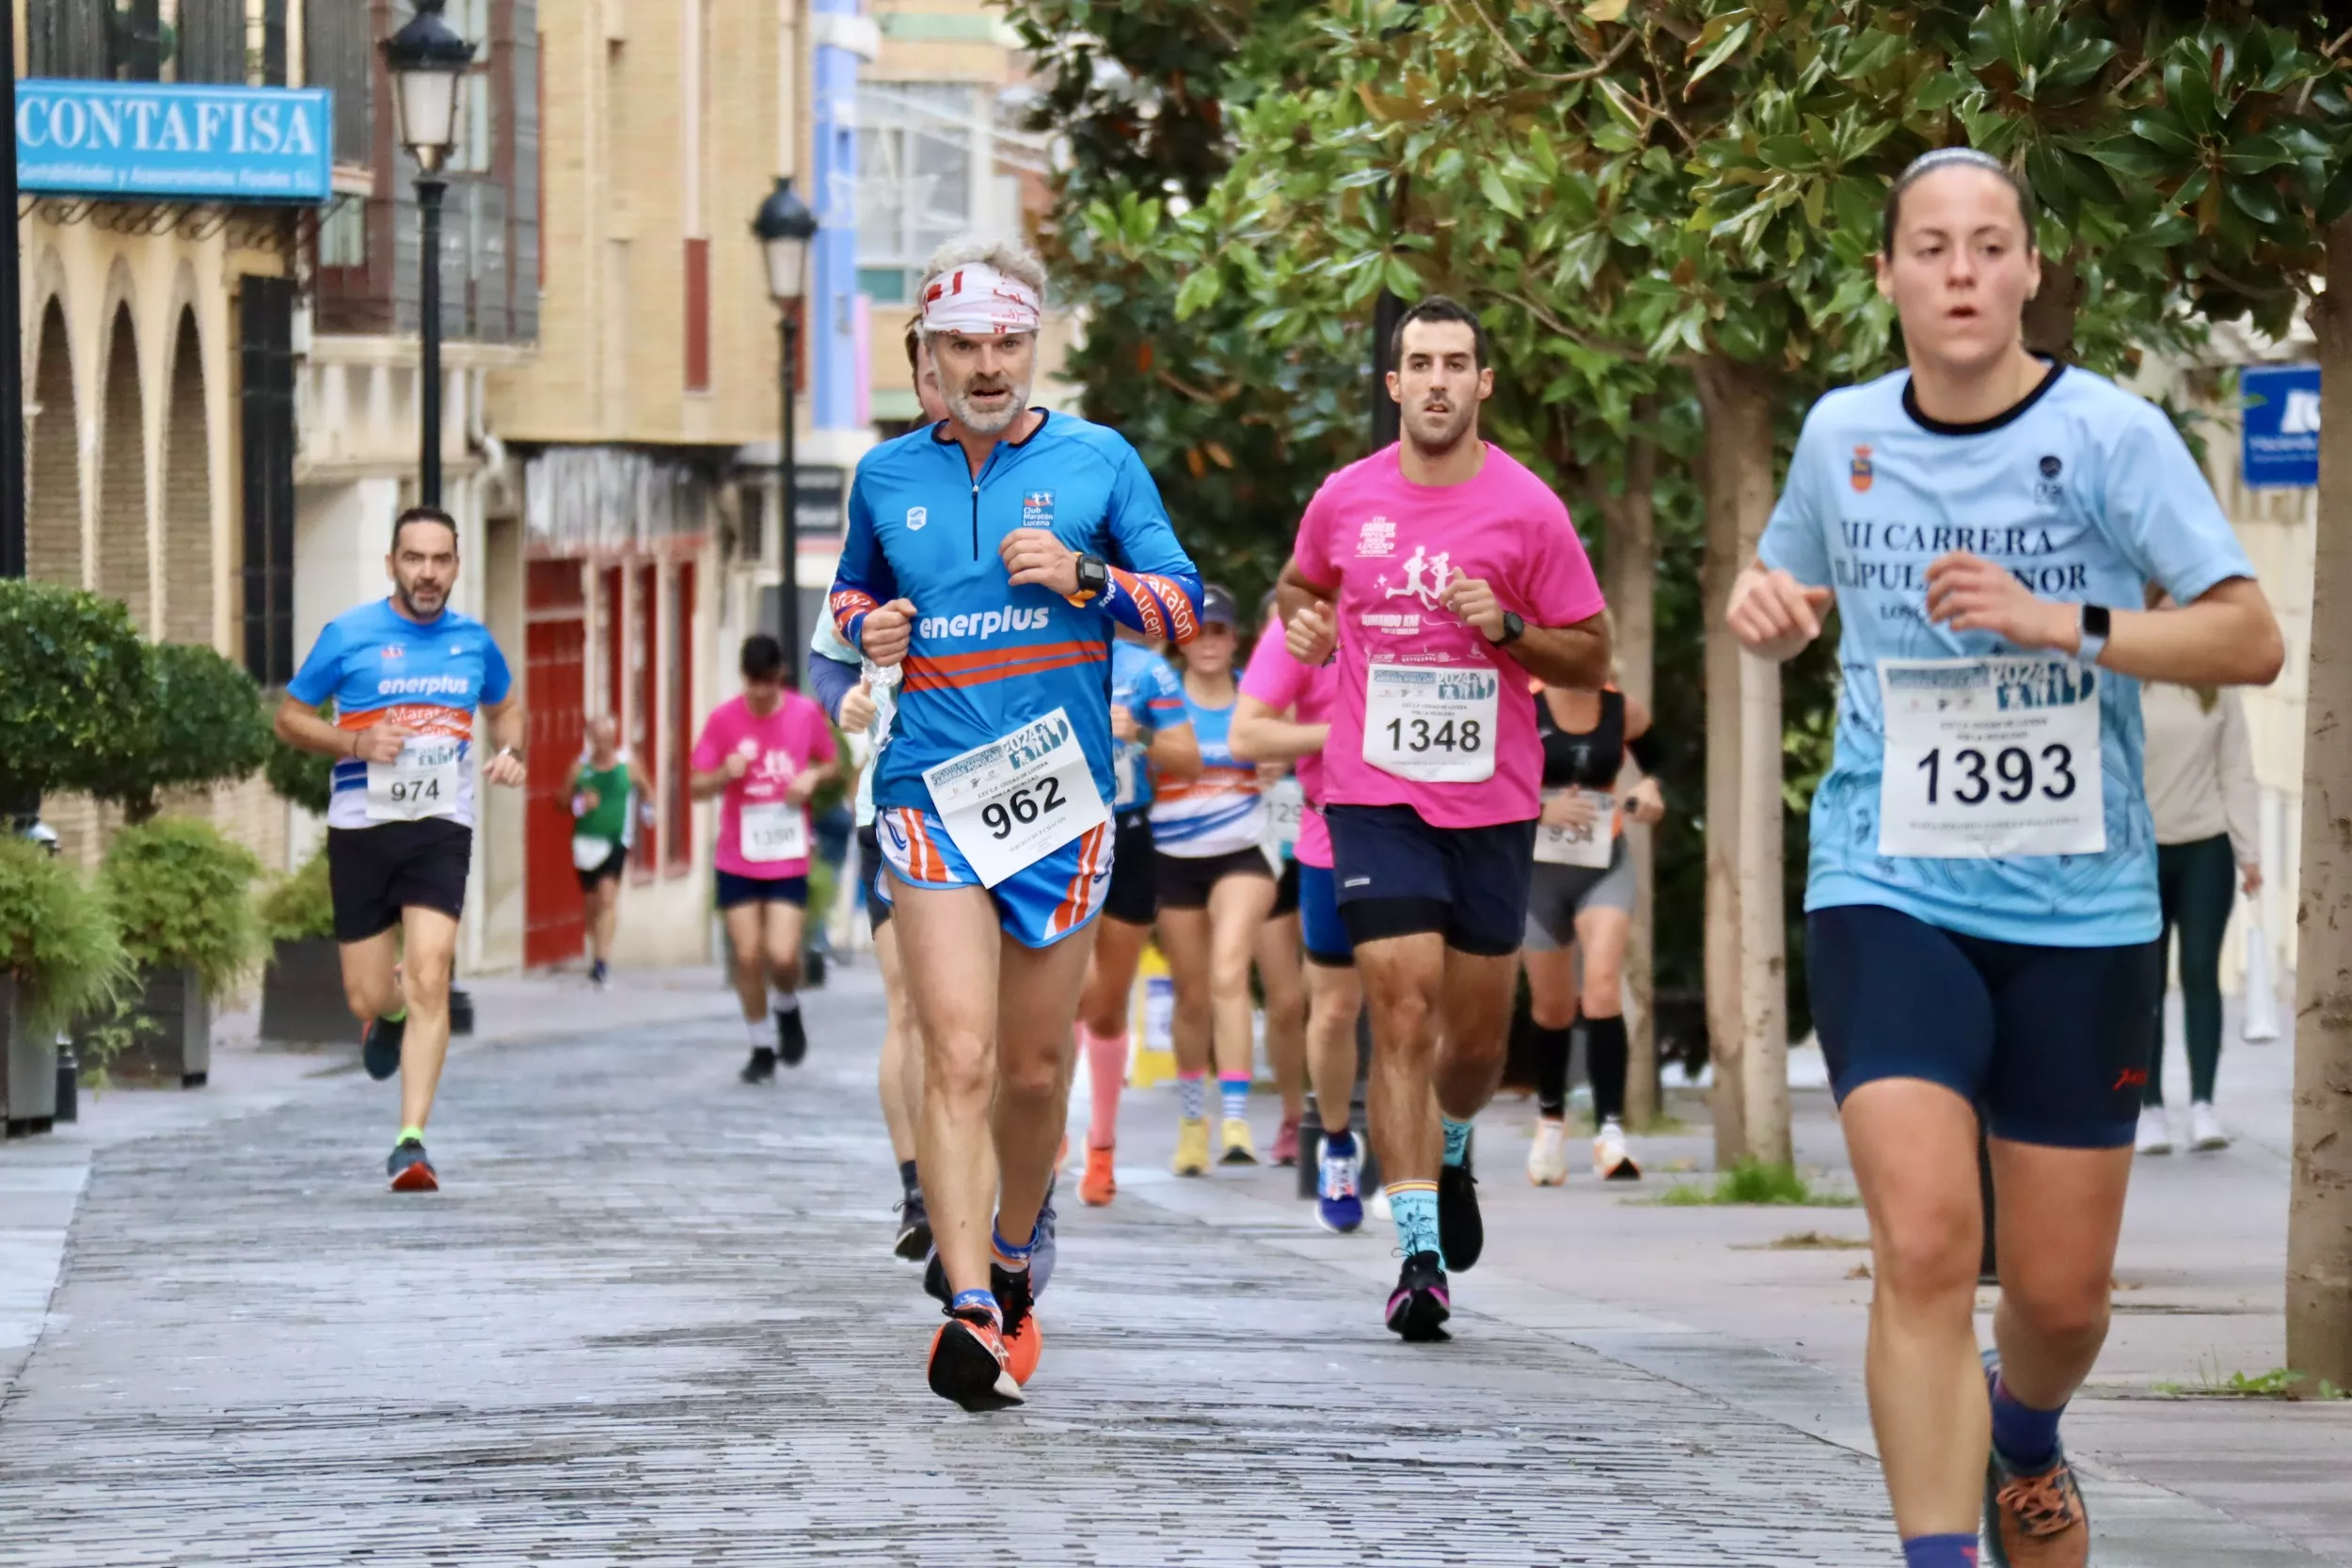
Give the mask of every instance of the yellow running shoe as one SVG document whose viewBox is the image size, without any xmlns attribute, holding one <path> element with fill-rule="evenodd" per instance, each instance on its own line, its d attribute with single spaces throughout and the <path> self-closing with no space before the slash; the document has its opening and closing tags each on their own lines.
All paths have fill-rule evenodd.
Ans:
<svg viewBox="0 0 2352 1568">
<path fill-rule="evenodd" d="M 1172 1164 L 1173 1172 L 1179 1176 L 1201 1177 L 1206 1175 L 1209 1164 L 1208 1132 L 1205 1118 L 1181 1118 L 1178 1142 Z"/>
<path fill-rule="evenodd" d="M 1221 1132 L 1222 1149 L 1219 1163 L 1230 1165 L 1255 1165 L 1259 1164 L 1248 1121 L 1240 1117 L 1225 1117 L 1222 1123 Z"/>
</svg>

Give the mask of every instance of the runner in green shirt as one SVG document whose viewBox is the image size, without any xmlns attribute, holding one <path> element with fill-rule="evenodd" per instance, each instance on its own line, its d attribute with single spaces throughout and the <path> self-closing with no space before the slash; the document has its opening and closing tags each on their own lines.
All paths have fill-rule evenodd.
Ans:
<svg viewBox="0 0 2352 1568">
<path fill-rule="evenodd" d="M 573 844 L 575 863 L 586 904 L 592 965 L 589 978 L 600 988 L 605 982 L 617 919 L 617 903 L 623 872 L 633 842 L 638 802 L 649 798 L 649 790 L 636 766 L 618 750 L 618 720 L 604 715 L 589 725 L 589 752 L 576 763 L 567 787 L 577 820 Z"/>
</svg>

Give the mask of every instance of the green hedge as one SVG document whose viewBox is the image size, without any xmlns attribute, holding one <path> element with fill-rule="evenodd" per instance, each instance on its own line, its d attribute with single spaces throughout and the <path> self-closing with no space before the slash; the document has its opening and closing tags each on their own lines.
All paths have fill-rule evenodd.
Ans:
<svg viewBox="0 0 2352 1568">
<path fill-rule="evenodd" d="M 40 845 L 0 835 L 0 968 L 19 984 L 19 1021 L 29 1029 L 45 1032 L 62 1029 L 77 1019 L 111 1014 L 131 990 L 133 967 L 103 898 Z"/>
<path fill-rule="evenodd" d="M 101 867 L 101 882 L 129 958 L 143 969 L 191 969 L 207 993 L 219 995 L 260 959 L 262 944 L 262 927 L 250 897 L 250 886 L 262 868 L 252 853 L 224 838 L 210 823 L 168 817 L 128 828 L 115 838 Z"/>
<path fill-rule="evenodd" d="M 330 938 L 334 935 L 332 900 L 324 848 L 312 854 L 295 872 L 276 881 L 258 902 L 258 913 L 264 933 L 272 942 Z"/>
</svg>

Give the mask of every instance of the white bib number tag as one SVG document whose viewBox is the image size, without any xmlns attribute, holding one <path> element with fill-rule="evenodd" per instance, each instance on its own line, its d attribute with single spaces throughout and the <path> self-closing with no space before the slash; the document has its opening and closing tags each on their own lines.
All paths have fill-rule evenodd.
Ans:
<svg viewBox="0 0 2352 1568">
<path fill-rule="evenodd" d="M 447 736 L 416 736 L 405 740 L 399 757 L 389 763 L 369 762 L 367 769 L 366 809 L 370 821 L 415 820 L 457 814 L 462 741 Z"/>
<path fill-rule="evenodd" d="M 1065 709 L 1057 708 L 1044 718 L 926 770 L 924 775 L 934 807 L 953 842 L 986 887 L 993 887 L 1107 820 L 1108 814 Z"/>
<path fill-rule="evenodd" d="M 1882 661 L 1879 670 L 1885 736 L 1880 803 L 1879 854 L 1915 858 L 2001 858 L 2103 853 L 2106 848 L 2099 673 L 2068 657 L 2035 656 L 1969 659 Z"/>
<path fill-rule="evenodd" d="M 1305 810 L 1304 789 L 1295 776 L 1284 776 L 1262 796 L 1266 803 L 1263 833 L 1259 844 L 1276 876 L 1281 875 L 1288 861 L 1295 856 Z"/>
<path fill-rule="evenodd" d="M 1403 779 L 1433 783 L 1480 783 L 1494 774 L 1500 675 L 1491 668 L 1374 664 L 1368 668 L 1362 760 L 1378 769 Z"/>
<path fill-rule="evenodd" d="M 1613 796 L 1601 792 L 1567 790 L 1554 793 L 1581 793 L 1594 804 L 1594 818 L 1581 826 L 1538 825 L 1533 859 L 1540 863 L 1605 870 L 1611 863 L 1615 844 L 1613 824 L 1615 802 Z"/>
<path fill-rule="evenodd" d="M 743 804 L 739 816 L 739 843 L 743 859 L 754 863 L 769 863 L 805 859 L 808 855 L 807 819 L 804 810 L 799 805 L 781 800 Z"/>
<path fill-rule="evenodd" d="M 610 859 L 615 847 L 614 841 L 606 837 L 591 834 L 575 834 L 572 843 L 576 869 L 584 872 L 596 870 Z"/>
</svg>

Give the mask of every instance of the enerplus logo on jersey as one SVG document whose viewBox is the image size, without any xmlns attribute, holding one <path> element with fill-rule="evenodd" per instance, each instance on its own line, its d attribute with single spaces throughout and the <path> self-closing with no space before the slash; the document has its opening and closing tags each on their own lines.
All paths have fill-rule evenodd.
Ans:
<svg viewBox="0 0 2352 1568">
<path fill-rule="evenodd" d="M 1042 630 L 1051 623 L 1050 607 L 1007 605 L 1000 610 L 961 614 L 921 617 L 916 624 L 916 636 L 926 641 L 937 640 L 987 639 L 1001 632 Z"/>
</svg>

